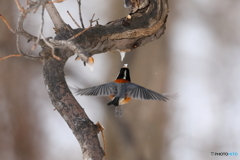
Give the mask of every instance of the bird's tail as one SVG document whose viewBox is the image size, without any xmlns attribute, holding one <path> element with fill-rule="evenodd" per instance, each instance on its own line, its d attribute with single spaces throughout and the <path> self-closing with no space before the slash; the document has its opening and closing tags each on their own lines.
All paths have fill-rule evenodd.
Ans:
<svg viewBox="0 0 240 160">
<path fill-rule="evenodd" d="M 119 106 L 119 97 L 115 97 L 106 105 L 110 105 Z"/>
</svg>

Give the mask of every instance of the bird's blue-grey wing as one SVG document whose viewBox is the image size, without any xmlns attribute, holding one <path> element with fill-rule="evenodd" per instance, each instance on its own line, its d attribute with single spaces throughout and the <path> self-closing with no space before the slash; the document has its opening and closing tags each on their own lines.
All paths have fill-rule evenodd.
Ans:
<svg viewBox="0 0 240 160">
<path fill-rule="evenodd" d="M 114 86 L 114 82 L 110 82 L 110 83 L 103 84 L 98 86 L 91 87 L 83 89 L 77 89 L 76 95 L 94 96 L 106 96 L 115 95 L 117 91 L 115 90 L 117 90 L 115 84 Z"/>
<path fill-rule="evenodd" d="M 127 87 L 126 94 L 128 97 L 131 97 L 135 99 L 150 100 L 158 100 L 167 101 L 168 99 L 168 98 L 158 93 L 143 87 L 133 83 L 128 83 Z"/>
</svg>

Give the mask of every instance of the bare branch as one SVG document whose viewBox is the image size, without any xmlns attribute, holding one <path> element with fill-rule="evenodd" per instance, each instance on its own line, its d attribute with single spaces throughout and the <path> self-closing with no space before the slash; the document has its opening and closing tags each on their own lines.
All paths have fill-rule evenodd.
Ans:
<svg viewBox="0 0 240 160">
<path fill-rule="evenodd" d="M 19 41 L 20 37 L 21 36 L 17 35 L 16 42 L 17 51 L 18 51 L 20 55 L 24 56 L 26 58 L 34 60 L 40 60 L 40 57 L 38 56 L 29 55 L 28 53 L 25 53 L 21 51 Z"/>
<path fill-rule="evenodd" d="M 18 19 L 17 32 L 16 30 L 17 34 L 16 44 L 18 52 L 23 56 L 27 58 L 35 60 L 39 60 L 41 58 L 37 56 L 30 55 L 27 53 L 25 53 L 21 51 L 19 42 L 20 40 L 20 35 L 24 36 L 26 38 L 30 41 L 35 41 L 33 42 L 37 41 L 37 37 L 34 36 L 30 34 L 23 29 L 23 24 L 24 20 L 26 17 L 28 13 L 37 8 L 40 6 L 41 1 L 37 2 L 39 3 L 29 2 L 28 8 L 27 6 L 27 9 L 24 9 L 20 6 L 22 10 L 21 9 L 21 13 Z M 17 5 L 20 5 L 18 2 Z M 17 1 L 19 0 L 15 0 Z"/>
<path fill-rule="evenodd" d="M 26 1 L 26 5 L 29 5 L 29 0 L 24 0 Z"/>
<path fill-rule="evenodd" d="M 2 58 L 0 58 L 0 61 L 11 57 L 21 57 L 23 55 L 8 55 L 10 56 L 6 56 Z"/>
<path fill-rule="evenodd" d="M 37 39 L 38 38 L 30 34 L 24 30 L 23 25 L 24 21 L 27 16 L 27 14 L 34 10 L 38 9 L 43 3 L 43 6 L 45 1 L 47 0 L 39 0 L 38 2 L 34 2 L 30 1 L 29 0 L 28 5 L 26 9 L 24 9 L 21 7 L 22 8 L 21 13 L 19 16 L 17 26 L 17 34 L 24 36 L 24 37 L 30 41 L 34 41 L 34 43 Z M 15 0 L 17 1 L 19 0 Z"/>
<path fill-rule="evenodd" d="M 85 29 L 82 17 L 81 10 L 81 0 L 77 0 L 78 4 L 79 12 L 79 16 L 81 24 L 83 29 Z"/>
<path fill-rule="evenodd" d="M 90 21 L 89 19 L 91 28 L 94 21 L 95 22 L 97 23 L 98 26 L 98 22 L 99 18 L 98 18 L 94 20 L 93 21 L 95 14 L 96 13 L 94 13 L 91 19 Z"/>
<path fill-rule="evenodd" d="M 66 49 L 66 48 L 71 50 L 71 51 L 79 56 L 81 60 L 87 63 L 89 62 L 89 59 L 90 55 L 82 49 L 82 47 L 78 44 L 72 41 L 64 40 L 58 40 L 50 39 L 49 42 L 50 40 L 51 44 L 49 44 L 55 48 L 57 48 Z"/>
<path fill-rule="evenodd" d="M 15 2 L 20 12 L 23 12 L 24 9 L 22 7 L 19 1 L 17 0 L 15 0 Z"/>
<path fill-rule="evenodd" d="M 41 37 L 43 40 L 51 49 L 52 56 L 56 59 L 60 61 L 61 60 L 63 60 L 61 58 L 55 55 L 55 47 L 45 39 L 45 38 L 41 33 Z"/>
<path fill-rule="evenodd" d="M 66 26 L 66 24 L 62 19 L 54 4 L 53 3 L 49 3 L 47 4 L 46 5 L 46 9 L 56 29 L 59 29 L 65 26 Z"/>
<path fill-rule="evenodd" d="M 66 0 L 54 0 L 56 1 L 48 2 L 48 4 L 56 3 L 60 3 Z"/>
<path fill-rule="evenodd" d="M 90 26 L 77 34 L 68 39 L 67 41 L 70 41 L 76 38 L 82 34 L 86 31 L 91 28 L 91 24 Z"/>
<path fill-rule="evenodd" d="M 77 54 L 77 56 L 76 60 L 77 60 L 81 59 L 84 63 L 85 64 L 86 62 L 92 71 L 93 69 L 92 65 L 93 67 L 94 60 L 86 51 L 85 53 L 81 46 L 76 43 L 71 40 L 73 40 L 85 32 L 92 27 L 92 23 L 98 20 L 99 19 L 93 20 L 95 14 L 94 13 L 90 21 L 90 26 L 87 28 L 78 33 L 67 40 L 58 40 L 50 39 L 50 42 L 52 43 L 47 42 L 47 40 L 43 39 L 46 44 L 52 49 L 52 54 L 56 59 L 61 60 L 61 58 L 57 56 L 56 56 L 54 52 L 55 48 L 60 48 L 64 49 L 67 48 L 74 52 L 73 53 Z"/>
<path fill-rule="evenodd" d="M 0 17 L 7 26 L 9 30 L 15 34 L 16 34 L 16 31 L 14 30 L 13 29 L 6 19 L 5 18 L 5 17 L 0 14 Z"/>
<path fill-rule="evenodd" d="M 44 19 L 44 12 L 45 8 L 46 7 L 42 6 L 41 19 L 41 23 L 38 35 L 37 39 L 33 47 L 32 46 L 32 50 L 36 50 L 35 49 L 40 40 L 41 36 L 43 33 Z"/>
<path fill-rule="evenodd" d="M 80 28 L 80 26 L 72 16 L 68 10 L 67 12 L 68 14 L 76 25 L 76 26 Z"/>
<path fill-rule="evenodd" d="M 106 159 L 108 159 L 107 155 L 106 146 L 106 142 L 104 134 L 104 132 L 102 132 L 106 129 L 99 123 L 101 122 L 97 122 L 96 125 L 98 128 L 98 129 L 101 133 L 103 141 L 104 149 Z"/>
</svg>

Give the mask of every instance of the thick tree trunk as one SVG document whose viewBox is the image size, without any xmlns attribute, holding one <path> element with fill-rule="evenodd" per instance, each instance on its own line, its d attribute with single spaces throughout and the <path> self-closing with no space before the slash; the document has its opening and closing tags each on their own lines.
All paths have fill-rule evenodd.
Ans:
<svg viewBox="0 0 240 160">
<path fill-rule="evenodd" d="M 64 75 L 63 69 L 64 67 L 65 61 L 59 61 L 53 58 L 49 58 L 44 60 L 43 65 L 43 71 L 45 82 L 46 90 L 47 88 L 52 103 L 67 123 L 75 136 L 79 142 L 83 151 L 84 159 L 88 159 L 91 158 L 95 160 L 100 159 L 104 156 L 104 152 L 101 147 L 97 136 L 98 132 L 97 126 L 89 119 L 84 110 L 78 103 L 70 91 L 65 80 Z"/>
</svg>

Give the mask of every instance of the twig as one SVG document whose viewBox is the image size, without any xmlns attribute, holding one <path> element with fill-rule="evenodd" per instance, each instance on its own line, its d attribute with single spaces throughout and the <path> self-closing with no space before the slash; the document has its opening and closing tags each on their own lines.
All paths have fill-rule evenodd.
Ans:
<svg viewBox="0 0 240 160">
<path fill-rule="evenodd" d="M 30 55 L 21 51 L 19 42 L 20 36 L 21 35 L 28 39 L 28 40 L 35 41 L 36 43 L 37 37 L 34 36 L 30 34 L 23 29 L 23 23 L 28 13 L 37 8 L 44 2 L 41 0 L 37 2 L 34 2 L 30 1 L 28 6 L 27 9 L 23 9 L 20 5 L 18 1 L 19 0 L 16 0 L 16 3 L 18 6 L 19 9 L 21 7 L 22 10 L 21 11 L 20 9 L 21 13 L 18 18 L 17 27 L 17 34 L 16 43 L 17 49 L 19 53 L 20 54 L 25 57 L 31 59 L 38 60 L 41 58 L 37 56 Z"/>
<path fill-rule="evenodd" d="M 23 55 L 8 55 L 10 56 L 6 56 L 2 58 L 0 58 L 0 61 L 11 57 L 21 57 Z"/>
<path fill-rule="evenodd" d="M 28 13 L 35 9 L 36 8 L 37 8 L 41 5 L 41 1 L 40 1 L 37 3 L 30 1 L 27 9 L 23 9 L 21 12 L 21 13 L 18 18 L 17 27 L 17 32 L 16 30 L 17 34 L 24 36 L 27 39 L 35 42 L 37 39 L 38 38 L 30 34 L 23 29 L 23 23 Z"/>
<path fill-rule="evenodd" d="M 41 37 L 43 40 L 51 49 L 52 56 L 56 59 L 60 61 L 61 59 L 61 58 L 55 55 L 55 47 L 45 39 L 45 38 L 41 33 Z"/>
<path fill-rule="evenodd" d="M 39 42 L 40 38 L 43 33 L 44 19 L 44 12 L 45 6 L 42 6 L 41 20 L 41 23 L 38 35 L 37 39 L 35 43 L 32 48 L 32 50 L 35 50 L 36 47 Z"/>
<path fill-rule="evenodd" d="M 11 32 L 14 32 L 12 33 L 16 34 L 16 31 L 12 29 L 12 28 L 5 18 L 6 17 L 3 17 L 0 13 L 0 17 L 7 26 Z"/>
<path fill-rule="evenodd" d="M 92 20 L 88 20 L 90 21 L 90 25 L 92 28 L 92 23 L 95 22 L 97 22 L 98 25 L 98 22 L 99 18 L 98 18 L 95 20 L 93 20 L 93 19 L 95 15 L 95 13 L 94 13 L 91 19 Z"/>
<path fill-rule="evenodd" d="M 23 22 L 26 17 L 27 14 L 34 8 L 39 6 L 39 4 L 37 3 L 31 8 L 29 8 L 26 10 L 21 6 L 18 0 L 15 0 L 17 6 L 21 13 L 18 19 L 17 28 L 17 29 L 15 32 L 5 18 L 1 15 L 0 16 L 0 17 L 4 22 L 6 24 L 10 31 L 17 35 L 16 42 L 17 51 L 18 51 L 20 55 L 25 57 L 31 59 L 37 60 L 41 58 L 40 57 L 34 56 L 32 56 L 27 53 L 25 53 L 21 51 L 19 42 L 20 36 L 21 35 L 28 39 L 28 40 L 35 41 L 36 41 L 37 38 L 34 36 L 30 34 L 23 29 Z"/>
<path fill-rule="evenodd" d="M 76 25 L 76 26 L 80 28 L 79 24 L 78 24 L 72 16 L 68 10 L 67 12 L 68 14 Z"/>
<path fill-rule="evenodd" d="M 79 58 L 80 59 L 84 62 L 85 62 L 90 65 L 92 65 L 94 62 L 94 60 L 88 52 L 85 52 L 83 48 L 78 44 L 72 41 L 65 40 L 61 40 L 49 39 L 50 44 L 51 42 L 52 47 L 57 48 L 64 49 L 68 48 L 70 50 L 75 54 L 77 54 Z"/>
<path fill-rule="evenodd" d="M 37 40 L 33 47 L 31 48 L 34 49 L 35 49 L 41 37 L 45 43 L 46 44 L 51 48 L 52 52 L 52 56 L 56 59 L 60 61 L 61 59 L 61 58 L 55 55 L 54 50 L 55 50 L 54 46 L 49 43 L 43 35 L 44 18 L 44 15 L 45 5 L 42 6 L 41 20 L 41 24 Z"/>
<path fill-rule="evenodd" d="M 81 10 L 81 0 L 77 0 L 79 9 L 79 16 L 81 24 L 83 29 L 85 29 L 82 17 Z"/>
<path fill-rule="evenodd" d="M 67 41 L 70 41 L 74 39 L 79 36 L 92 27 L 92 23 L 99 20 L 99 18 L 95 20 L 93 20 L 93 19 L 95 15 L 95 13 L 94 13 L 91 19 L 92 20 L 88 20 L 90 21 L 90 26 L 77 34 L 68 39 Z"/>
<path fill-rule="evenodd" d="M 52 1 L 48 2 L 48 4 L 59 3 L 63 2 L 64 1 L 66 0 L 54 0 L 56 1 Z"/>
<path fill-rule="evenodd" d="M 19 1 L 17 0 L 15 0 L 17 6 L 20 12 L 23 12 L 24 10 L 21 5 Z"/>
<path fill-rule="evenodd" d="M 85 29 L 77 34 L 68 39 L 67 41 L 70 41 L 74 39 L 86 31 L 92 27 L 90 25 L 89 27 Z"/>
<path fill-rule="evenodd" d="M 97 122 L 96 124 L 98 128 L 98 129 L 101 133 L 103 140 L 104 150 L 106 158 L 107 159 L 108 159 L 106 149 L 106 142 L 105 137 L 103 131 L 106 129 L 99 123 L 101 122 Z"/>
<path fill-rule="evenodd" d="M 16 43 L 17 51 L 18 51 L 20 55 L 24 56 L 26 58 L 34 60 L 38 60 L 41 58 L 37 56 L 30 55 L 27 53 L 22 52 L 20 48 L 19 39 L 20 39 L 20 35 L 17 35 L 17 36 L 16 40 L 17 38 Z"/>
</svg>

